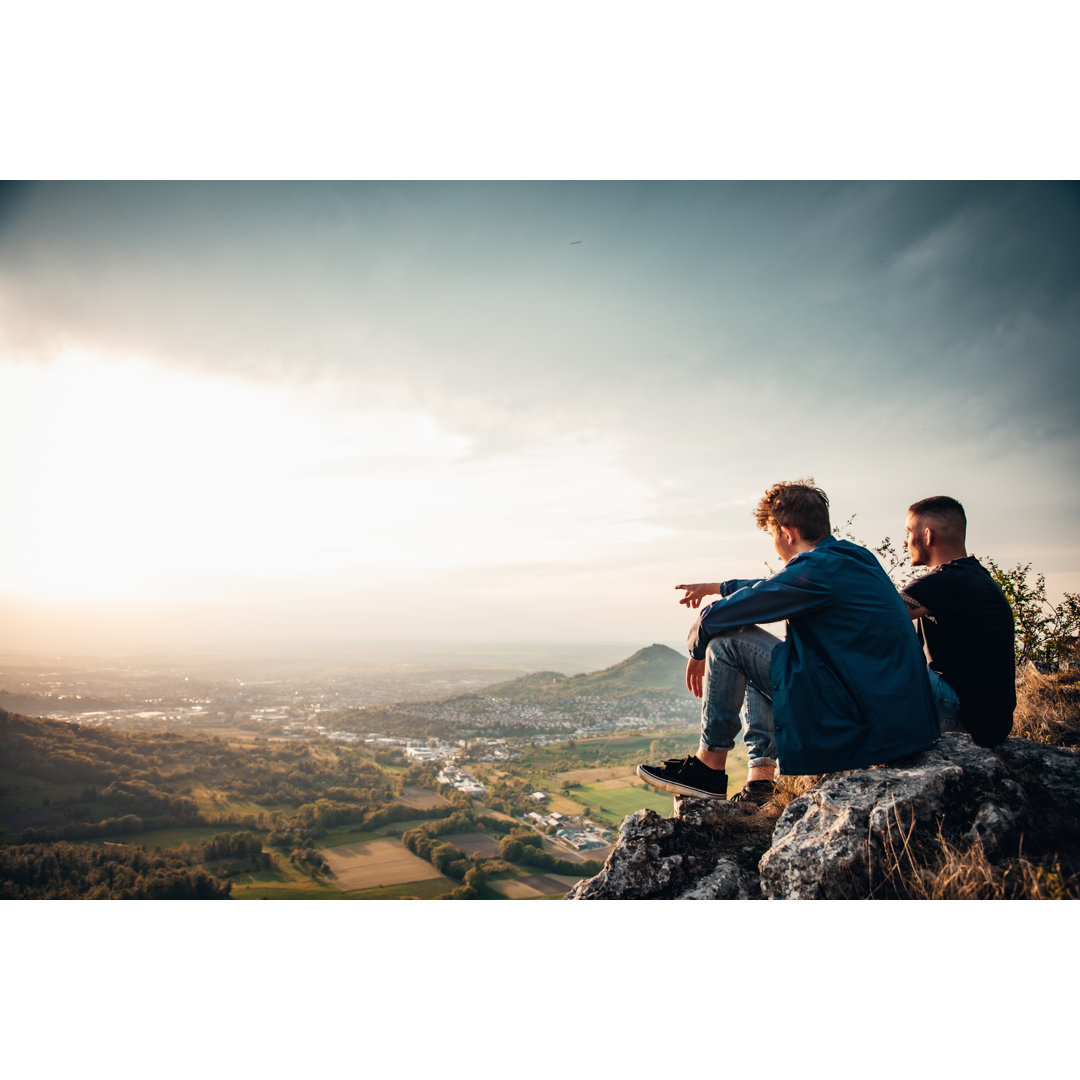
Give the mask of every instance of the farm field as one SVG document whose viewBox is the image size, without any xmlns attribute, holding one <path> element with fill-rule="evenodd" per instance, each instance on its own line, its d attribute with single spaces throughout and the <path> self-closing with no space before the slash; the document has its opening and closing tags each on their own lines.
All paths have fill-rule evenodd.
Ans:
<svg viewBox="0 0 1080 1080">
<path fill-rule="evenodd" d="M 321 835 L 316 842 L 316 846 L 321 849 L 326 849 L 364 842 L 384 837 L 388 833 L 388 828 L 384 826 L 376 830 L 369 830 L 360 825 L 350 827 L 344 826 L 334 831 Z"/>
<path fill-rule="evenodd" d="M 628 815 L 642 809 L 651 809 L 664 817 L 671 817 L 674 809 L 673 798 L 671 794 L 643 787 L 642 783 L 634 774 L 626 777 L 604 781 L 575 789 L 574 796 L 587 807 L 592 818 L 600 818 L 607 824 L 617 826 Z"/>
<path fill-rule="evenodd" d="M 456 847 L 467 855 L 477 854 L 487 858 L 497 857 L 499 846 L 498 841 L 486 833 L 475 832 L 466 834 L 452 834 L 441 836 L 441 840 Z"/>
<path fill-rule="evenodd" d="M 620 778 L 632 774 L 636 766 L 621 765 L 610 767 L 588 767 L 575 769 L 556 774 L 552 779 L 552 784 L 557 787 L 564 785 L 587 785 Z"/>
<path fill-rule="evenodd" d="M 617 826 L 624 817 L 641 809 L 649 808 L 667 818 L 673 814 L 673 795 L 646 786 L 636 775 L 636 765 L 618 766 L 576 769 L 557 774 L 552 779 L 551 808 L 565 813 L 574 811 L 563 809 L 568 804 L 577 804 L 585 808 L 592 817 L 601 819 L 607 824 Z M 746 747 L 740 744 L 729 755 L 727 771 L 729 795 L 740 790 L 747 778 Z M 560 793 L 564 784 L 572 786 L 567 794 Z"/>
<path fill-rule="evenodd" d="M 261 804 L 250 800 L 232 799 L 217 790 L 201 785 L 194 785 L 191 791 L 191 796 L 203 813 L 227 813 L 256 815 L 281 808 L 279 804 Z"/>
<path fill-rule="evenodd" d="M 538 899 L 560 899 L 578 882 L 578 878 L 563 875 L 545 874 L 533 874 L 525 877 L 502 879 L 488 882 L 488 887 L 508 899 L 515 900 Z"/>
<path fill-rule="evenodd" d="M 265 874 L 239 875 L 235 877 L 231 897 L 235 900 L 368 900 L 433 899 L 449 891 L 456 883 L 441 876 L 427 880 L 351 891 L 342 891 L 322 879 L 314 880 L 298 871 L 292 876 L 286 874 L 271 878 Z"/>
<path fill-rule="evenodd" d="M 398 800 L 403 805 L 420 810 L 432 809 L 449 805 L 448 801 L 438 793 L 422 787 L 416 787 L 404 786 Z"/>
<path fill-rule="evenodd" d="M 322 853 L 333 873 L 333 884 L 342 892 L 408 883 L 443 877 L 441 873 L 429 863 L 410 852 L 397 840 L 382 839 L 351 844 L 329 849 L 323 849 Z"/>
<path fill-rule="evenodd" d="M 240 831 L 225 826 L 213 825 L 193 825 L 146 831 L 135 834 L 113 834 L 85 839 L 77 842 L 87 845 L 101 845 L 107 843 L 122 843 L 142 847 L 151 852 L 156 847 L 166 848 L 186 844 L 198 844 L 224 832 Z"/>
<path fill-rule="evenodd" d="M 321 878 L 313 878 L 305 871 L 293 865 L 285 858 L 279 856 L 274 868 L 263 870 L 242 870 L 233 876 L 232 899 L 331 899 L 344 898 L 341 892 Z"/>
</svg>

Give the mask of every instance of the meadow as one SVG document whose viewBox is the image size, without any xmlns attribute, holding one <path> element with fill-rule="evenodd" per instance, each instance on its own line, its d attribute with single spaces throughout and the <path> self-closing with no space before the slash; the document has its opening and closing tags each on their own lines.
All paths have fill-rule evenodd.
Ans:
<svg viewBox="0 0 1080 1080">
<path fill-rule="evenodd" d="M 531 775 L 538 783 L 539 789 L 549 792 L 549 809 L 571 815 L 585 814 L 595 820 L 616 828 L 627 815 L 648 807 L 666 818 L 673 814 L 673 796 L 645 784 L 635 773 L 640 762 L 662 760 L 662 755 L 650 754 L 658 740 L 636 736 L 604 740 L 605 756 L 610 757 L 615 750 L 620 758 L 631 760 L 625 764 L 575 768 L 545 776 L 539 769 Z M 727 771 L 729 795 L 741 789 L 748 775 L 746 749 L 741 743 L 729 754 Z M 587 744 L 578 744 L 585 747 L 584 757 L 592 756 Z M 528 754 L 525 763 L 532 763 Z"/>
</svg>

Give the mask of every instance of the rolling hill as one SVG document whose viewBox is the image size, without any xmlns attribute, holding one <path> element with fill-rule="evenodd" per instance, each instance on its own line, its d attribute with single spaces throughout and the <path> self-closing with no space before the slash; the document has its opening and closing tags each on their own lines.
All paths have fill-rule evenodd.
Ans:
<svg viewBox="0 0 1080 1080">
<path fill-rule="evenodd" d="M 551 701 L 596 696 L 618 698 L 653 691 L 685 693 L 685 656 L 662 644 L 652 644 L 613 666 L 597 671 L 570 676 L 554 671 L 538 672 L 483 688 L 482 697 L 516 700 Z M 465 695 L 452 700 L 461 701 L 479 695 Z"/>
</svg>

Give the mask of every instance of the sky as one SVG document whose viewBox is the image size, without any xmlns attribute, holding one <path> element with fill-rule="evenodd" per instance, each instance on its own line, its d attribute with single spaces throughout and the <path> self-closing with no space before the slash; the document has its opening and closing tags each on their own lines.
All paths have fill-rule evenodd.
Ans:
<svg viewBox="0 0 1080 1080">
<path fill-rule="evenodd" d="M 1044 571 L 1051 596 L 1080 589 L 1077 403 L 1080 389 L 1080 186 L 1066 183 L 625 181 L 23 182 L 0 186 L 0 465 L 6 524 L 0 535 L 0 650 L 220 649 L 297 642 L 568 642 L 682 643 L 689 623 L 676 583 L 758 575 L 778 560 L 750 512 L 771 483 L 811 476 L 829 494 L 834 520 L 868 544 L 902 537 L 906 505 L 927 495 L 952 494 L 968 509 L 970 552 Z"/>
</svg>

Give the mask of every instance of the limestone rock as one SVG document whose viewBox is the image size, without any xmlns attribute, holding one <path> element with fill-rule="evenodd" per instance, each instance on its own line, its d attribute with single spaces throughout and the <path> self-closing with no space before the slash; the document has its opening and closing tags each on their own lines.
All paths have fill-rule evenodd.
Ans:
<svg viewBox="0 0 1080 1080">
<path fill-rule="evenodd" d="M 728 858 L 721 858 L 712 872 L 701 879 L 697 885 L 681 894 L 678 898 L 683 900 L 738 899 L 761 899 L 761 894 L 757 874 L 752 871 L 740 868 L 736 862 Z"/>
<path fill-rule="evenodd" d="M 675 798 L 675 816 L 668 820 L 651 811 L 640 811 L 624 820 L 616 846 L 598 875 L 575 886 L 567 899 L 838 899 L 888 895 L 889 876 L 907 847 L 933 842 L 940 835 L 957 845 L 980 844 L 989 859 L 1060 852 L 1080 863 L 1080 751 L 1012 738 L 993 750 L 978 747 L 967 734 L 947 734 L 926 751 L 889 765 L 830 775 L 787 806 L 761 841 L 762 815 L 752 808 L 722 801 Z"/>
<path fill-rule="evenodd" d="M 756 892 L 756 874 L 745 881 L 736 863 L 721 868 L 722 842 L 730 829 L 732 820 L 744 815 L 743 807 L 728 802 L 677 797 L 674 817 L 666 819 L 650 809 L 641 810 L 623 820 L 617 842 L 599 874 L 576 885 L 566 899 L 676 899 L 691 891 L 696 898 L 733 898 Z"/>
</svg>

